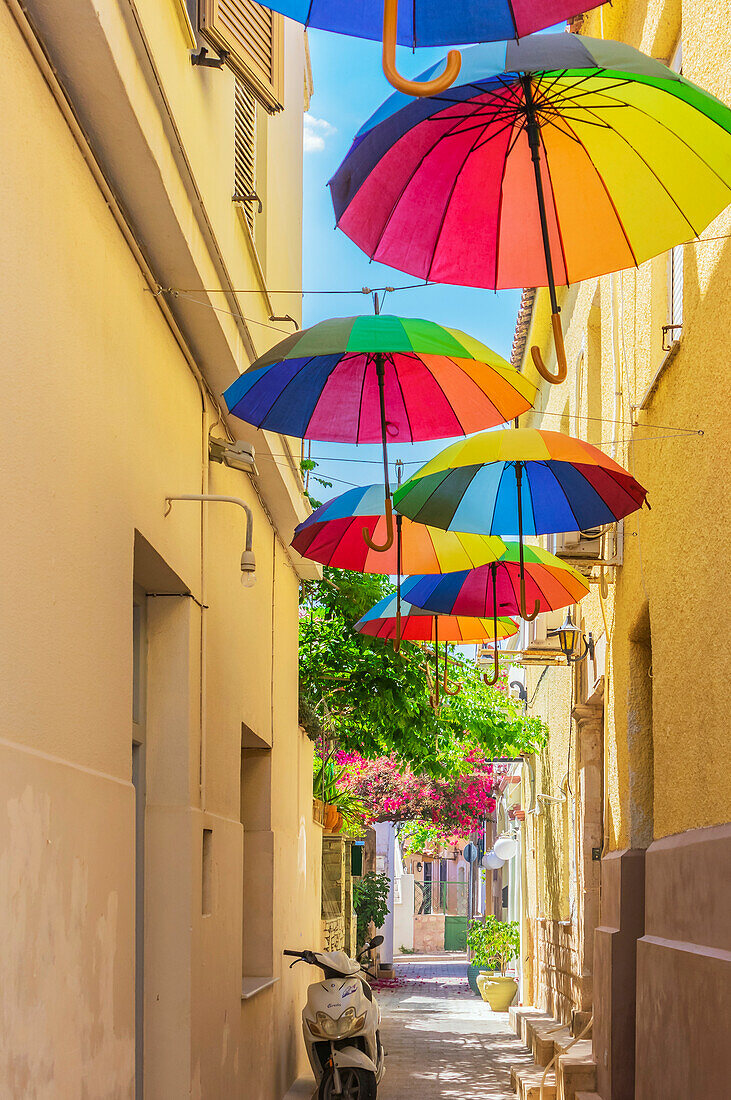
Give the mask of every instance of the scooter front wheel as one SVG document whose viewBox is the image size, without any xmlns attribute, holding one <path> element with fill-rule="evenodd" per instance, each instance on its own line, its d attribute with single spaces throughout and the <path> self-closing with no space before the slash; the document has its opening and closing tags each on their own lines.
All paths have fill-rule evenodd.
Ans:
<svg viewBox="0 0 731 1100">
<path fill-rule="evenodd" d="M 371 1071 L 353 1067 L 344 1067 L 339 1070 L 341 1086 L 341 1092 L 336 1092 L 332 1073 L 328 1073 L 321 1081 L 318 1093 L 318 1100 L 376 1100 L 377 1088 L 375 1076 Z"/>
</svg>

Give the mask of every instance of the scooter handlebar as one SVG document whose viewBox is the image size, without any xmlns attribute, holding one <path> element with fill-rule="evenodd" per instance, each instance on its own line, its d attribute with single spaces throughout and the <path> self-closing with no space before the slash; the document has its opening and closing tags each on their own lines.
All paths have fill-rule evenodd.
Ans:
<svg viewBox="0 0 731 1100">
<path fill-rule="evenodd" d="M 303 953 L 301 952 L 289 950 L 284 950 L 282 955 L 296 957 L 300 958 L 303 957 Z"/>
</svg>

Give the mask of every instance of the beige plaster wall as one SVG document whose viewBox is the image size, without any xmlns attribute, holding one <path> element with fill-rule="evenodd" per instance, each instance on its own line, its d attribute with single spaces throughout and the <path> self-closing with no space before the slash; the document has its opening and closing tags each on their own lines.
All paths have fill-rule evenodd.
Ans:
<svg viewBox="0 0 731 1100">
<path fill-rule="evenodd" d="M 4 143 L 0 196 L 5 213 L 0 230 L 4 417 L 1 463 L 4 489 L 2 666 L 4 670 L 0 767 L 0 924 L 3 929 L 0 1090 L 3 1095 L 122 1097 L 133 1095 L 135 955 L 134 794 L 131 783 L 133 582 L 191 595 L 148 598 L 145 1030 L 147 1088 L 151 1096 L 247 1096 L 255 1100 L 279 1100 L 303 1065 L 299 1015 L 309 975 L 282 966 L 281 949 L 319 944 L 320 835 L 311 817 L 311 745 L 297 726 L 297 573 L 286 551 L 287 532 L 276 531 L 258 493 L 305 515 L 295 480 L 269 466 L 256 488 L 248 475 L 201 461 L 217 412 L 199 386 L 12 18 L 2 4 Z M 173 37 L 176 17 L 140 3 L 221 246 L 240 285 L 252 285 L 253 257 L 242 245 L 240 221 L 231 206 L 232 77 L 199 81 L 194 99 L 187 52 Z M 245 881 L 239 789 L 242 725 L 271 747 L 274 926 L 272 987 L 242 1002 L 242 905 L 257 906 L 257 880 Z M 145 126 L 159 141 L 157 154 L 171 200 L 184 202 L 179 166 L 150 101 L 128 25 L 129 5 L 99 4 L 99 21 Z M 285 171 L 271 194 L 286 214 L 267 222 L 269 268 L 275 281 L 299 279 L 299 176 Z M 177 503 L 165 518 L 165 495 L 200 490 L 243 497 L 253 510 L 258 584 L 247 591 L 238 584 L 245 516 L 234 506 Z M 301 36 L 292 43 L 289 97 L 298 86 L 300 102 L 272 124 L 272 143 L 288 149 L 286 163 L 300 165 Z M 165 564 L 157 582 L 135 575 L 135 532 L 140 532 Z M 202 829 L 212 829 L 210 915 L 202 914 Z M 221 330 L 230 350 L 224 373 L 248 361 L 240 331 L 228 319 Z M 190 220 L 190 239 L 204 279 L 209 261 Z M 201 701 L 201 623 L 206 650 Z M 259 295 L 250 295 L 253 313 L 266 311 Z M 88 65 L 101 62 L 88 40 Z M 205 141 L 198 127 L 206 110 Z"/>
<path fill-rule="evenodd" d="M 564 386 L 542 386 L 537 413 L 523 422 L 563 430 L 601 444 L 648 488 L 652 509 L 633 514 L 625 522 L 624 560 L 604 606 L 612 645 L 607 698 L 607 845 L 612 849 L 647 845 L 651 839 L 728 820 L 731 808 L 731 792 L 718 760 L 728 742 L 729 677 L 726 646 L 716 638 L 719 607 L 724 606 L 729 589 L 721 568 L 731 503 L 723 475 L 731 457 L 731 429 L 727 409 L 731 386 L 719 359 L 731 315 L 728 295 L 731 221 L 728 210 L 701 233 L 703 238 L 719 238 L 684 247 L 684 323 L 679 348 L 642 410 L 638 409 L 663 359 L 661 326 L 666 322 L 666 255 L 645 263 L 640 268 L 590 281 L 561 293 L 569 376 Z M 682 41 L 684 74 L 726 102 L 731 101 L 731 48 L 728 37 L 729 5 L 683 4 Z M 658 57 L 670 59 L 681 32 L 681 4 L 656 0 L 646 5 L 614 4 L 587 15 L 582 34 L 621 38 Z M 575 363 L 593 335 L 601 355 L 601 390 L 589 410 L 586 387 L 577 391 Z M 550 355 L 547 293 L 540 290 L 527 344 L 538 343 Z M 710 625 L 700 675 L 689 675 L 693 643 L 688 630 L 692 623 Z M 585 626 L 599 639 L 606 631 L 595 588 L 580 606 Z M 577 415 L 614 419 L 615 397 L 617 426 L 605 422 L 598 438 Z M 651 679 L 652 739 L 637 735 L 648 723 L 648 695 L 639 671 L 644 664 L 644 677 Z M 652 426 L 665 425 L 703 431 L 704 435 L 675 435 Z M 563 736 L 549 720 L 552 740 Z M 539 714 L 551 703 L 536 699 Z M 612 362 L 613 347 L 617 363 L 616 379 Z"/>
</svg>

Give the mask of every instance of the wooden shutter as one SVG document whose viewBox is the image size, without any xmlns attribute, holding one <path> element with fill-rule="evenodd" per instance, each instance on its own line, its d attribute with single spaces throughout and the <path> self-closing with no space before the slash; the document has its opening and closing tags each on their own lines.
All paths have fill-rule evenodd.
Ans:
<svg viewBox="0 0 731 1100">
<path fill-rule="evenodd" d="M 200 28 L 203 35 L 215 48 L 227 52 L 226 63 L 251 90 L 268 111 L 274 112 L 283 108 L 283 17 L 251 0 L 200 0 Z"/>
<path fill-rule="evenodd" d="M 256 145 L 257 141 L 256 122 L 257 102 L 249 87 L 237 78 L 235 84 L 235 154 L 234 195 L 243 201 L 243 208 L 250 228 L 253 232 L 256 213 L 258 209 L 258 200 L 253 199 L 242 200 L 245 195 L 253 195 L 256 191 Z"/>
</svg>

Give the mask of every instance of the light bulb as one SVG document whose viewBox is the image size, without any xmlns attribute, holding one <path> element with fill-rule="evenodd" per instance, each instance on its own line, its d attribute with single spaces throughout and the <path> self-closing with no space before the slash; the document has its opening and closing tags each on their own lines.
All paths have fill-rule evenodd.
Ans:
<svg viewBox="0 0 731 1100">
<path fill-rule="evenodd" d="M 484 869 L 495 870 L 500 868 L 504 864 L 504 860 L 498 856 L 494 850 L 491 850 L 483 856 L 481 863 Z"/>
<path fill-rule="evenodd" d="M 255 560 L 254 553 L 250 550 L 246 550 L 242 553 L 241 562 L 241 583 L 243 587 L 248 588 L 252 587 L 256 583 Z"/>
<path fill-rule="evenodd" d="M 497 856 L 503 860 L 509 860 L 513 858 L 517 852 L 518 848 L 518 844 L 516 839 L 509 835 L 504 835 L 497 840 L 494 845 L 494 851 Z"/>
</svg>

